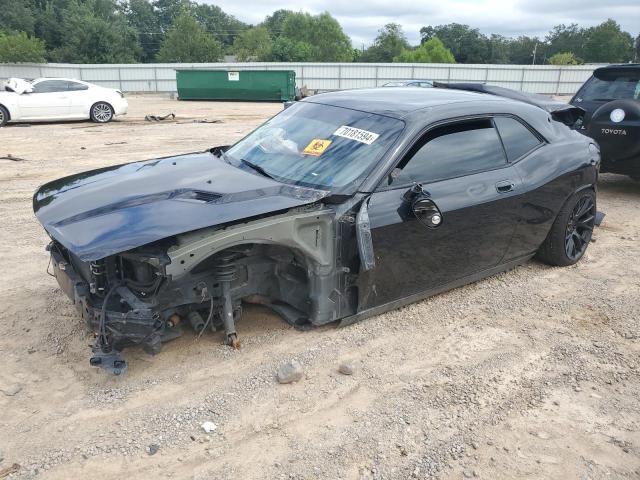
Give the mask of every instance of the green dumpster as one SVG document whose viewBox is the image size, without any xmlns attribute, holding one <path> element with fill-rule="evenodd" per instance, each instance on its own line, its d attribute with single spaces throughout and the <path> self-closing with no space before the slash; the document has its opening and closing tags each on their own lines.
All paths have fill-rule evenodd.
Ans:
<svg viewBox="0 0 640 480">
<path fill-rule="evenodd" d="M 195 70 L 176 70 L 176 75 L 178 95 L 180 100 L 230 100 L 253 101 L 289 101 L 295 99 L 295 71 L 289 71 L 225 70 Z"/>
</svg>

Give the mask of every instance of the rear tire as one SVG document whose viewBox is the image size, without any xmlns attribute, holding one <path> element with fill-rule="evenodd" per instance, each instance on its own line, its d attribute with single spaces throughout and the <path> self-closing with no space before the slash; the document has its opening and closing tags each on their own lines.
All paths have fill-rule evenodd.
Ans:
<svg viewBox="0 0 640 480">
<path fill-rule="evenodd" d="M 6 125 L 9 119 L 9 114 L 7 110 L 7 109 L 2 106 L 0 106 L 0 127 L 2 127 Z"/>
<path fill-rule="evenodd" d="M 595 223 L 596 211 L 596 196 L 594 191 L 589 189 L 578 192 L 571 196 L 560 210 L 544 242 L 537 253 L 537 258 L 550 265 L 557 266 L 568 266 L 577 263 L 583 256 L 591 239 Z"/>
<path fill-rule="evenodd" d="M 93 122 L 98 123 L 107 123 L 113 120 L 114 115 L 114 111 L 112 107 L 108 103 L 104 102 L 96 102 L 91 108 L 90 113 L 90 117 Z"/>
</svg>

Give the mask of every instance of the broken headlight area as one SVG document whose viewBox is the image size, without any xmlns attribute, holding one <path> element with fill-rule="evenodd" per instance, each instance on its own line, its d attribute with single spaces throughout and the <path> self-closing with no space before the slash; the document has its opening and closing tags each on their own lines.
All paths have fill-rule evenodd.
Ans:
<svg viewBox="0 0 640 480">
<path fill-rule="evenodd" d="M 238 349 L 239 343 L 234 323 L 242 314 L 242 301 L 262 304 L 271 308 L 296 327 L 304 327 L 307 322 L 310 305 L 308 294 L 309 285 L 307 267 L 291 250 L 282 247 L 255 244 L 225 250 L 207 258 L 185 275 L 176 280 L 165 272 L 170 261 L 165 248 L 144 247 L 93 262 L 82 262 L 54 240 L 49 246 L 54 273 L 61 287 L 72 300 L 95 335 L 91 365 L 120 375 L 128 366 L 120 354 L 124 348 L 141 345 L 147 353 L 158 354 L 163 343 L 181 336 L 184 328 L 191 328 L 198 336 L 209 330 L 224 331 L 226 344 Z"/>
</svg>

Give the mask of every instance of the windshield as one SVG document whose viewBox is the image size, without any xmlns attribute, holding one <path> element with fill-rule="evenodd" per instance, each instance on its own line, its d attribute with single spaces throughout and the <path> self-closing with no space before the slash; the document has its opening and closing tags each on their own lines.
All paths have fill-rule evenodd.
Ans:
<svg viewBox="0 0 640 480">
<path fill-rule="evenodd" d="M 613 72 L 609 73 L 601 73 L 599 77 L 594 77 L 587 83 L 582 91 L 577 98 L 578 101 L 608 101 L 624 99 L 640 99 L 640 72 Z"/>
<path fill-rule="evenodd" d="M 344 108 L 305 102 L 294 104 L 261 126 L 226 152 L 226 158 L 238 167 L 251 169 L 281 182 L 333 191 L 355 189 L 396 139 L 404 127 L 403 121 L 384 116 Z"/>
</svg>

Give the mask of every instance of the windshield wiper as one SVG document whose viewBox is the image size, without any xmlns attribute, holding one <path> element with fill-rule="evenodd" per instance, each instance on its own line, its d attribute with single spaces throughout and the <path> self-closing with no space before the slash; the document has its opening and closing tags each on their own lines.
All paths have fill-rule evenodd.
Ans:
<svg viewBox="0 0 640 480">
<path fill-rule="evenodd" d="M 273 179 L 274 179 L 274 177 L 268 173 L 260 166 L 248 161 L 244 159 L 239 160 L 244 164 L 248 166 L 255 171 L 268 178 Z"/>
</svg>

